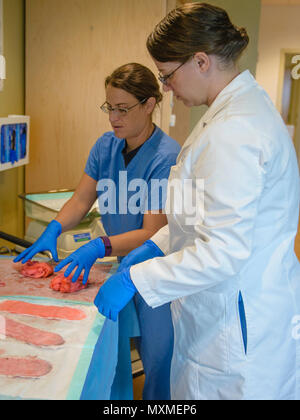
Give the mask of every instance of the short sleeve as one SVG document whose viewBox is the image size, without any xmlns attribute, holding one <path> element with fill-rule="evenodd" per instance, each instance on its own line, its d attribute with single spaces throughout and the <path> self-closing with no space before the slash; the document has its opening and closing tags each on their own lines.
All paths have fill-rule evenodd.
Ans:
<svg viewBox="0 0 300 420">
<path fill-rule="evenodd" d="M 85 173 L 97 181 L 100 179 L 99 172 L 100 166 L 99 145 L 99 140 L 98 140 L 91 150 L 85 167 Z"/>
</svg>

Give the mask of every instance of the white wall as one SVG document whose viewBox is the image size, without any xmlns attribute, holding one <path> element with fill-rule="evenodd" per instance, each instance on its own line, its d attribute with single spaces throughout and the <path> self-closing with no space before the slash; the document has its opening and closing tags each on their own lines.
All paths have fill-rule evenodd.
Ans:
<svg viewBox="0 0 300 420">
<path fill-rule="evenodd" d="M 241 71 L 249 69 L 255 77 L 256 72 L 259 28 L 260 24 L 261 0 L 208 0 L 206 2 L 222 8 L 227 11 L 233 23 L 238 26 L 246 28 L 250 39 L 250 42 L 239 63 Z M 192 130 L 207 109 L 206 105 L 199 107 L 191 107 L 191 128 Z M 192 0 L 196 2 L 200 0 Z"/>
<path fill-rule="evenodd" d="M 271 97 L 275 105 L 277 105 L 280 65 L 280 54 L 282 49 L 291 50 L 295 50 L 295 52 L 300 52 L 300 6 L 292 5 L 288 6 L 278 5 L 263 5 L 261 12 L 261 19 L 258 49 L 258 59 L 256 75 L 257 80 L 266 90 Z"/>
</svg>

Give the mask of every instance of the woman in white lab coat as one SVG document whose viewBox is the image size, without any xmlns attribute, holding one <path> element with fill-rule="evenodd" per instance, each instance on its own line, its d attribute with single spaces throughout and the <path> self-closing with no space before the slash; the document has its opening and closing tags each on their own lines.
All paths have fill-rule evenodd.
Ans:
<svg viewBox="0 0 300 420">
<path fill-rule="evenodd" d="M 295 400 L 300 398 L 300 358 L 298 333 L 300 267 L 294 252 L 294 240 L 297 232 L 299 209 L 299 175 L 295 151 L 286 127 L 267 94 L 257 83 L 249 71 L 239 73 L 237 61 L 249 40 L 246 31 L 235 27 L 224 10 L 204 3 L 194 3 L 185 5 L 169 13 L 148 38 L 147 47 L 158 68 L 165 91 L 172 90 L 175 96 L 189 106 L 208 105 L 208 109 L 186 141 L 170 174 L 167 205 L 168 225 L 164 227 L 142 246 L 127 256 L 123 262 L 122 271 L 111 278 L 100 291 L 95 302 L 101 312 L 112 315 L 120 309 L 137 289 L 150 306 L 155 307 L 171 301 L 175 338 L 171 378 L 172 399 L 248 399 Z M 122 300 L 113 290 L 121 285 L 129 294 Z M 152 258 L 150 246 L 159 248 L 165 256 Z M 191 202 L 192 197 L 197 200 L 195 205 Z"/>
</svg>

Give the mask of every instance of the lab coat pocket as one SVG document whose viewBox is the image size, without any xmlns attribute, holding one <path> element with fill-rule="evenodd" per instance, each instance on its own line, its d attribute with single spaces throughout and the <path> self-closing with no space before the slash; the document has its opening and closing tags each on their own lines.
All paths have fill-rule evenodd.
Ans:
<svg viewBox="0 0 300 420">
<path fill-rule="evenodd" d="M 200 370 L 208 370 L 211 372 L 228 372 L 229 367 L 228 354 L 229 350 L 226 323 L 227 313 L 226 297 L 222 294 L 205 291 L 182 299 L 172 303 L 172 314 L 175 331 L 176 348 L 180 355 L 185 357 L 198 365 Z"/>
<path fill-rule="evenodd" d="M 247 329 L 247 325 L 245 309 L 243 297 L 241 292 L 240 290 L 238 297 L 238 306 L 239 322 L 241 330 L 242 339 L 243 343 L 243 349 L 246 356 L 247 354 L 247 346 L 248 338 Z"/>
</svg>

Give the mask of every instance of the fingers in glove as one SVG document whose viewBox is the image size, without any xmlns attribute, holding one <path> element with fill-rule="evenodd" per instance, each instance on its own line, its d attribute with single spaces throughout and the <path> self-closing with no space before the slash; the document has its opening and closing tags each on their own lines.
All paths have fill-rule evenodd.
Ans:
<svg viewBox="0 0 300 420">
<path fill-rule="evenodd" d="M 58 272 L 59 271 L 64 267 L 71 262 L 72 262 L 72 261 L 71 257 L 68 257 L 62 261 L 55 267 L 54 272 Z"/>
<path fill-rule="evenodd" d="M 99 302 L 101 301 L 102 297 L 101 289 L 100 289 L 95 298 L 94 301 L 95 306 L 98 307 Z"/>
<path fill-rule="evenodd" d="M 30 251 L 31 247 L 29 248 L 28 248 L 18 255 L 18 256 L 12 261 L 16 263 L 21 261 L 21 260 L 25 258 Z"/>
<path fill-rule="evenodd" d="M 101 303 L 98 307 L 97 305 L 98 312 L 102 315 L 106 317 L 106 313 L 105 309 Z"/>
<path fill-rule="evenodd" d="M 58 255 L 56 247 L 52 247 L 54 248 L 50 249 L 51 255 L 52 253 L 52 258 L 53 258 L 55 262 L 59 262 Z"/>
<path fill-rule="evenodd" d="M 79 276 L 80 276 L 82 269 L 83 271 L 83 267 L 82 265 L 78 265 L 78 267 L 75 272 L 72 278 L 72 283 L 75 283 L 77 281 Z M 70 269 L 72 265 L 71 263 L 68 269 L 67 268 L 65 275 L 69 269 Z M 71 273 L 73 271 L 72 269 Z M 83 284 L 85 284 L 84 282 Z"/>
<path fill-rule="evenodd" d="M 71 261 L 71 262 L 67 268 L 64 273 L 64 276 L 67 277 L 74 271 L 75 267 L 77 267 L 79 264 L 77 260 L 75 261 Z"/>
<path fill-rule="evenodd" d="M 109 315 L 109 319 L 115 322 L 117 321 L 118 316 L 118 312 L 112 309 L 111 308 Z"/>
<path fill-rule="evenodd" d="M 89 268 L 85 268 L 85 270 L 83 278 L 83 282 L 82 282 L 84 286 L 86 283 L 87 283 L 90 270 Z"/>
<path fill-rule="evenodd" d="M 97 309 L 98 309 L 99 313 L 108 319 L 112 320 L 111 319 L 110 309 L 104 305 L 102 304 L 100 304 Z"/>
<path fill-rule="evenodd" d="M 31 248 L 31 247 L 27 250 L 29 251 L 25 257 L 26 258 L 23 258 L 22 264 L 24 264 L 33 258 L 36 253 L 38 252 L 35 247 Z"/>
</svg>

